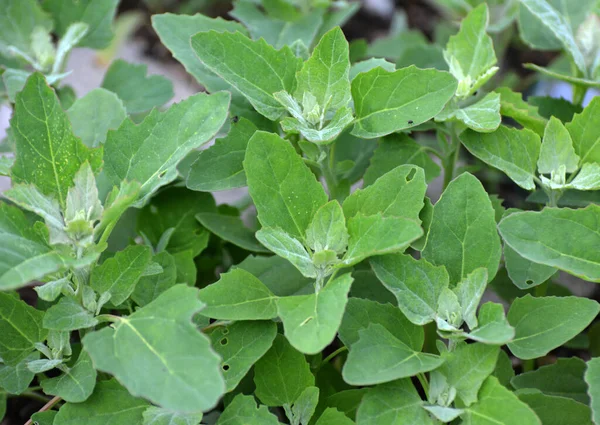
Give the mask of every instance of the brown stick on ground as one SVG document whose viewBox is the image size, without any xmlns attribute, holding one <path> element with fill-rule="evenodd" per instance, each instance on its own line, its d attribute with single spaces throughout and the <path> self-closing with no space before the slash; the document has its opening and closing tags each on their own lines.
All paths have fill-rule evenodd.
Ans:
<svg viewBox="0 0 600 425">
<path fill-rule="evenodd" d="M 53 398 L 44 405 L 37 413 L 49 410 L 60 401 L 61 401 L 61 397 L 57 396 Z M 33 423 L 32 419 L 31 418 L 24 424 L 27 425 L 32 425 Z"/>
</svg>

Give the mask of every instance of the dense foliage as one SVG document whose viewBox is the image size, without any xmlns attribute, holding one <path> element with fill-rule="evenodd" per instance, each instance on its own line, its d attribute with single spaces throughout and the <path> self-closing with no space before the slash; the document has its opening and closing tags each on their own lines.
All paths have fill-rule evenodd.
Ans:
<svg viewBox="0 0 600 425">
<path fill-rule="evenodd" d="M 236 0 L 229 19 L 169 14 L 153 15 L 151 24 L 165 47 L 207 91 L 166 107 L 174 92 L 170 81 L 123 60 L 113 60 L 100 87 L 80 98 L 64 83 L 66 58 L 73 47 L 105 48 L 113 38 L 112 21 L 119 0 L 0 0 L 0 96 L 14 108 L 0 169 L 13 182 L 0 204 L 0 419 L 16 396 L 50 401 L 32 420 L 43 425 L 217 424 L 222 425 L 424 425 L 444 423 L 472 425 L 600 425 L 600 358 L 600 326 L 593 324 L 600 306 L 592 297 L 574 296 L 564 281 L 600 282 L 600 100 L 585 93 L 600 86 L 600 9 L 596 0 L 472 0 L 436 2 L 448 17 L 431 42 L 416 31 L 402 29 L 369 45 L 362 39 L 349 43 L 340 27 L 358 10 L 358 4 L 326 0 Z M 535 72 L 524 78 L 505 67 L 508 50 L 560 51 L 551 66 L 524 65 Z M 536 78 L 565 81 L 572 89 L 572 101 L 521 95 Z M 216 205 L 212 192 L 247 187 L 249 196 L 232 205 Z M 214 146 L 197 150 L 215 137 Z"/>
</svg>

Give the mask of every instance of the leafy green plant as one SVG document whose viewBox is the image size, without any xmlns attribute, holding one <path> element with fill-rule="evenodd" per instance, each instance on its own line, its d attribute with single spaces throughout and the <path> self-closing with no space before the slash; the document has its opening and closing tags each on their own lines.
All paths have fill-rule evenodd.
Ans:
<svg viewBox="0 0 600 425">
<path fill-rule="evenodd" d="M 230 19 L 168 14 L 152 16 L 152 25 L 165 47 L 206 90 L 168 107 L 173 85 L 163 76 L 148 76 L 144 67 L 115 59 L 100 87 L 79 98 L 62 81 L 66 57 L 74 46 L 106 48 L 117 1 L 0 0 L 0 95 L 14 108 L 0 169 L 13 182 L 0 205 L 0 418 L 6 414 L 7 399 L 21 396 L 48 401 L 30 421 L 58 425 L 80 424 L 356 425 L 453 424 L 478 425 L 600 424 L 600 369 L 598 357 L 598 301 L 574 295 L 562 284 L 569 276 L 600 283 L 600 96 L 583 105 L 587 90 L 600 87 L 600 23 L 597 1 L 574 3 L 550 0 L 436 1 L 441 10 L 460 21 L 459 28 L 443 22 L 433 44 L 408 29 L 370 44 L 348 41 L 340 28 L 357 10 L 359 4 L 324 0 L 236 0 Z M 557 65 L 525 67 L 572 85 L 572 102 L 542 97 L 524 99 L 502 64 L 507 49 L 518 24 L 520 40 L 533 49 L 561 51 Z M 216 205 L 212 192 L 248 187 L 248 195 L 235 205 Z M 492 191 L 498 180 L 507 181 L 514 199 L 506 203 Z"/>
</svg>

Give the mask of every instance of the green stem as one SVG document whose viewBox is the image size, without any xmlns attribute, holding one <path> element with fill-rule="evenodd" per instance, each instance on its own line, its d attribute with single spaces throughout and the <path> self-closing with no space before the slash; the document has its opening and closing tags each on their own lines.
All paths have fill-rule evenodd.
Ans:
<svg viewBox="0 0 600 425">
<path fill-rule="evenodd" d="M 573 94 L 572 98 L 573 104 L 581 106 L 582 105 L 586 95 L 588 88 L 589 87 L 573 84 L 575 85 L 572 85 Z"/>
<path fill-rule="evenodd" d="M 535 368 L 535 359 L 530 359 L 528 360 L 524 360 L 523 363 L 523 372 L 529 372 L 534 370 Z"/>
<path fill-rule="evenodd" d="M 334 166 L 334 160 L 335 144 L 322 148 L 322 149 L 326 154 L 326 156 L 319 164 L 321 172 L 325 180 L 329 194 L 331 199 L 337 199 L 337 188 L 338 184 L 337 179 L 333 170 Z"/>
<path fill-rule="evenodd" d="M 49 401 L 48 402 L 46 398 L 47 403 L 37 412 L 41 412 L 45 411 L 50 410 L 57 404 L 62 400 L 60 396 L 56 396 Z M 32 419 L 30 419 L 24 424 L 27 425 L 32 425 L 33 423 Z"/>
<path fill-rule="evenodd" d="M 429 390 L 429 384 L 424 374 L 425 373 L 419 373 L 416 375 L 422 387 L 425 394 L 426 398 L 428 398 Z"/>
<path fill-rule="evenodd" d="M 548 287 L 549 286 L 548 281 L 545 282 L 539 285 L 534 288 L 534 296 L 537 297 L 543 297 L 546 295 Z"/>
<path fill-rule="evenodd" d="M 345 346 L 339 348 L 332 353 L 327 356 L 321 363 L 321 366 L 328 363 L 329 362 L 334 358 L 340 354 L 346 351 L 348 351 L 348 348 Z"/>
<path fill-rule="evenodd" d="M 445 189 L 449 184 L 452 180 L 454 176 L 455 168 L 457 162 L 460 154 L 460 141 L 453 128 L 452 130 L 451 137 L 451 147 L 450 154 L 443 163 L 444 169 L 444 184 L 443 188 Z"/>
<path fill-rule="evenodd" d="M 49 401 L 51 399 L 50 398 L 37 393 L 32 391 L 26 391 L 22 393 L 17 396 L 26 397 L 35 400 L 45 403 Z"/>
</svg>

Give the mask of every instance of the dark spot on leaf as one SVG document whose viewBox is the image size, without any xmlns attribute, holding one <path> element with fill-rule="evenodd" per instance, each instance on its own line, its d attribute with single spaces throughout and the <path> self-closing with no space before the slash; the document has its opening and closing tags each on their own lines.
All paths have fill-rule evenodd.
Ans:
<svg viewBox="0 0 600 425">
<path fill-rule="evenodd" d="M 230 366 L 226 364 L 223 364 L 222 367 L 223 371 L 228 371 L 230 368 Z"/>
<path fill-rule="evenodd" d="M 478 93 L 477 89 L 473 94 L 473 96 L 476 96 Z"/>
<path fill-rule="evenodd" d="M 239 117 L 237 116 L 233 116 L 232 118 L 232 122 L 235 123 L 237 123 L 239 121 Z"/>
<path fill-rule="evenodd" d="M 163 178 L 167 172 L 165 169 L 164 171 L 163 171 L 159 174 L 158 178 Z"/>
<path fill-rule="evenodd" d="M 406 182 L 410 182 L 414 177 L 416 173 L 416 169 L 414 167 L 406 176 L 405 178 Z"/>
<path fill-rule="evenodd" d="M 412 124 L 411 125 L 415 122 L 412 120 L 408 120 L 408 124 Z"/>
<path fill-rule="evenodd" d="M 220 344 L 224 346 L 228 344 L 228 339 L 226 338 L 224 338 L 220 340 Z"/>
<path fill-rule="evenodd" d="M 534 281 L 530 279 L 529 279 L 524 282 L 528 285 L 530 285 L 534 284 Z"/>
</svg>

